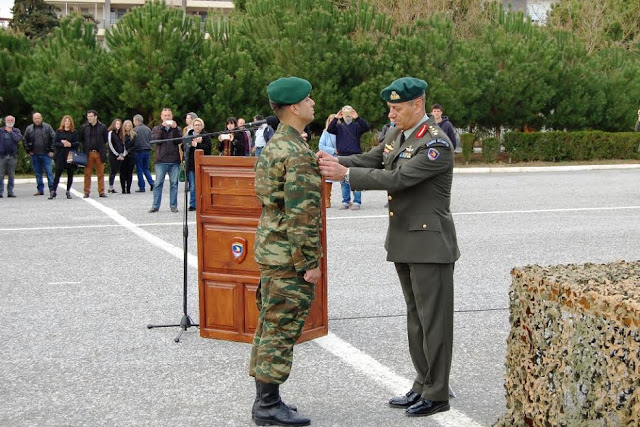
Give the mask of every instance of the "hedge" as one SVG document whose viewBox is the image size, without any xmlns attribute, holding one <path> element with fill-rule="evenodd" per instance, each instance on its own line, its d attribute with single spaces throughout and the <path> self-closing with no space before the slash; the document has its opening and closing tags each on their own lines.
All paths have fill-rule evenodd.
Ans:
<svg viewBox="0 0 640 427">
<path fill-rule="evenodd" d="M 580 131 L 576 132 L 541 132 L 531 133 L 511 132 L 504 134 L 503 144 L 512 162 L 543 161 L 553 162 L 566 161 L 602 160 L 619 159 L 640 159 L 640 132 L 631 132 L 609 133 L 598 131 Z"/>
</svg>

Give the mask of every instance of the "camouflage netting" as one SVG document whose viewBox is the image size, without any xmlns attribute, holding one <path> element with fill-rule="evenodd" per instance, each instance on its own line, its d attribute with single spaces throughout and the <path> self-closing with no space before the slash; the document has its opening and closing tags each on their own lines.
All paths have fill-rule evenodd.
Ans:
<svg viewBox="0 0 640 427">
<path fill-rule="evenodd" d="M 627 263 L 623 261 L 606 264 L 565 265 L 551 267 L 529 266 L 512 270 L 512 285 L 510 291 L 510 313 L 511 331 L 508 340 L 506 376 L 507 413 L 494 425 L 499 426 L 639 426 L 640 420 L 640 261 Z"/>
</svg>

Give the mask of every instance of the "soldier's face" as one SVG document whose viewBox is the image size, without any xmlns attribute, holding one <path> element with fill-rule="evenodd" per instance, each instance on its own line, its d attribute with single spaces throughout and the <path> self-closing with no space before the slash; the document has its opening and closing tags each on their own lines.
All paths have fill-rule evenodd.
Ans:
<svg viewBox="0 0 640 427">
<path fill-rule="evenodd" d="M 315 103 L 309 96 L 297 104 L 298 106 L 298 113 L 300 117 L 306 121 L 306 123 L 310 123 L 314 118 L 315 111 L 314 110 Z"/>
</svg>

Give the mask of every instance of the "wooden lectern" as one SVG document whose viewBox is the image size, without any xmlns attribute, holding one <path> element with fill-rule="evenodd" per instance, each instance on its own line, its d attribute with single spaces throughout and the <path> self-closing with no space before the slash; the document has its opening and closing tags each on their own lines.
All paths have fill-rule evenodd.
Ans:
<svg viewBox="0 0 640 427">
<path fill-rule="evenodd" d="M 259 268 L 254 258 L 254 248 L 255 234 L 261 213 L 261 207 L 256 196 L 254 184 L 254 167 L 257 159 L 252 157 L 206 156 L 198 149 L 195 154 L 195 175 L 196 179 L 198 264 L 200 327 L 200 337 L 246 342 L 252 342 L 258 316 L 255 295 L 260 278 Z M 328 331 L 327 306 L 326 241 L 326 222 L 323 214 L 323 232 L 321 238 L 323 247 L 322 270 L 322 280 L 315 288 L 315 298 L 299 342 L 327 335 Z M 326 208 L 322 197 L 322 212 Z"/>
</svg>

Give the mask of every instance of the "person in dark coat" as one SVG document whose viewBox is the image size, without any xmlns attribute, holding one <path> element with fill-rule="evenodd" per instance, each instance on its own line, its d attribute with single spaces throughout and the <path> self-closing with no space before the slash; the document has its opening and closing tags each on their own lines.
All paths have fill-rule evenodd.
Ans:
<svg viewBox="0 0 640 427">
<path fill-rule="evenodd" d="M 136 134 L 133 128 L 133 123 L 129 120 L 125 120 L 122 126 L 123 143 L 125 148 L 124 155 L 124 159 L 120 167 L 120 180 L 122 192 L 124 194 L 130 194 L 131 192 L 133 170 L 136 163 Z"/>
<path fill-rule="evenodd" d="M 54 159 L 56 170 L 53 185 L 53 189 L 48 199 L 55 199 L 57 195 L 57 189 L 62 174 L 65 170 L 67 173 L 66 198 L 72 199 L 70 191 L 73 183 L 73 176 L 77 167 L 71 160 L 71 150 L 78 150 L 80 144 L 78 132 L 75 129 L 73 118 L 69 115 L 65 115 L 62 119 L 60 125 L 55 134 L 53 145 L 55 150 Z"/>
</svg>

